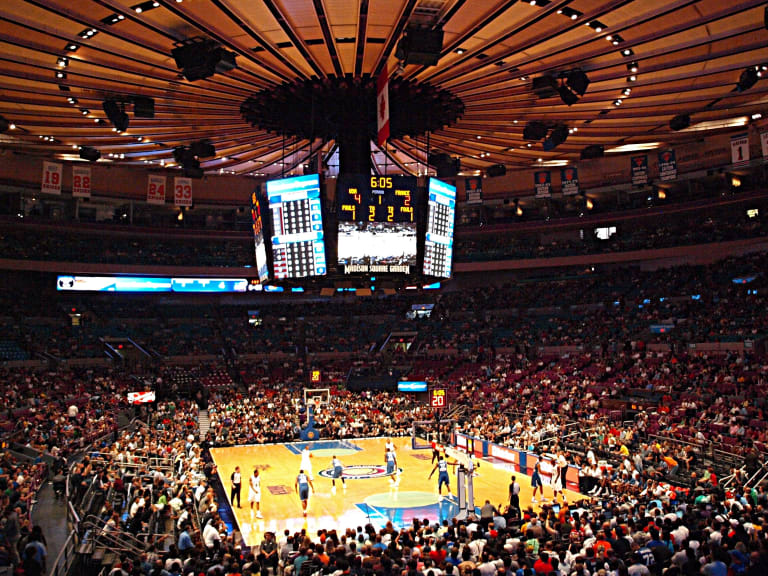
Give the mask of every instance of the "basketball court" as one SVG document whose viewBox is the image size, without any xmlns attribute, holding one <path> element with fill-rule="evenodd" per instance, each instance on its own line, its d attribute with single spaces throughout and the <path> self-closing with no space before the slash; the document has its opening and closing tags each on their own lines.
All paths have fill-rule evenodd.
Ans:
<svg viewBox="0 0 768 576">
<path fill-rule="evenodd" d="M 410 437 L 392 438 L 396 449 L 398 467 L 401 471 L 399 487 L 392 487 L 386 474 L 385 455 L 386 438 L 335 441 L 331 440 L 285 444 L 255 445 L 210 449 L 228 497 L 230 486 L 230 476 L 236 466 L 240 466 L 242 475 L 241 508 L 232 507 L 245 543 L 250 546 L 259 545 L 265 531 L 280 532 L 286 529 L 295 531 L 305 527 L 310 534 L 320 528 L 343 530 L 371 523 L 378 529 L 390 521 L 397 528 L 410 524 L 413 518 L 426 519 L 436 522 L 455 517 L 458 511 L 456 467 L 450 467 L 451 496 L 443 489 L 443 500 L 438 499 L 437 472 L 428 480 L 432 467 L 432 450 L 413 450 Z M 507 505 L 511 470 L 505 466 L 482 461 L 473 479 L 475 504 L 478 509 L 488 499 L 494 506 Z M 314 489 L 310 494 L 307 519 L 303 517 L 301 503 L 295 489 L 296 478 L 301 466 L 301 451 L 306 446 L 310 447 Z M 248 502 L 248 481 L 254 469 L 258 467 L 261 480 L 261 511 L 264 519 L 257 519 Z M 336 481 L 336 492 L 332 493 L 331 460 L 334 455 L 341 459 L 346 486 L 344 491 L 340 480 Z M 526 509 L 532 493 L 528 476 L 517 473 L 517 479 L 521 486 L 521 506 Z M 577 493 L 568 491 L 569 500 L 578 497 Z M 547 488 L 546 495 L 551 497 L 551 489 Z"/>
</svg>

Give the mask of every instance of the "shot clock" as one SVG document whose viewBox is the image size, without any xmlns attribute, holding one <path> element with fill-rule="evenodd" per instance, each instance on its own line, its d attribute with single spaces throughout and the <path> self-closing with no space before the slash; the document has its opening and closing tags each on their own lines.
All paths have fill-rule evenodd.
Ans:
<svg viewBox="0 0 768 576">
<path fill-rule="evenodd" d="M 438 409 L 443 409 L 447 407 L 447 397 L 445 389 L 430 389 L 430 407 Z"/>
</svg>

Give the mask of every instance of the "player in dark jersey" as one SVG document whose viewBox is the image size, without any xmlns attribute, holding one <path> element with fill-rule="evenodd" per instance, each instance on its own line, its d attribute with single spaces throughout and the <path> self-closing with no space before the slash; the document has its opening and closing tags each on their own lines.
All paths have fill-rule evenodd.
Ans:
<svg viewBox="0 0 768 576">
<path fill-rule="evenodd" d="M 312 481 L 302 468 L 296 478 L 295 485 L 295 489 L 299 496 L 302 504 L 303 516 L 307 517 L 307 507 L 310 490 L 310 487 L 314 492 L 314 487 Z"/>
</svg>

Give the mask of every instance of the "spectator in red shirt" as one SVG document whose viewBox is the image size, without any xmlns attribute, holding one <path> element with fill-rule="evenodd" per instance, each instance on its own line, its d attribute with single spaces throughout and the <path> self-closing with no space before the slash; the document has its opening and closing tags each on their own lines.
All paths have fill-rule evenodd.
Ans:
<svg viewBox="0 0 768 576">
<path fill-rule="evenodd" d="M 536 561 L 533 566 L 533 568 L 536 574 L 546 576 L 554 570 L 549 558 L 549 554 L 546 552 L 541 552 L 538 559 Z"/>
</svg>

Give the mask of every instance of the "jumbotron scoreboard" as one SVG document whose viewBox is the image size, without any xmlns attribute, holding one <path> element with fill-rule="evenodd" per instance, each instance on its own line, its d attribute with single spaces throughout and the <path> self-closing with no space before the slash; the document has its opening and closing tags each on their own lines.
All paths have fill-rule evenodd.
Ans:
<svg viewBox="0 0 768 576">
<path fill-rule="evenodd" d="M 407 176 L 371 176 L 363 174 L 341 174 L 338 179 L 336 193 L 338 228 L 338 263 L 345 273 L 410 273 L 415 269 L 417 254 L 417 178 Z"/>
<path fill-rule="evenodd" d="M 413 200 L 416 196 L 417 178 L 405 176 L 367 176 L 363 174 L 339 175 L 337 186 L 337 201 L 339 205 L 339 221 L 358 222 L 406 222 L 415 223 Z"/>
</svg>

